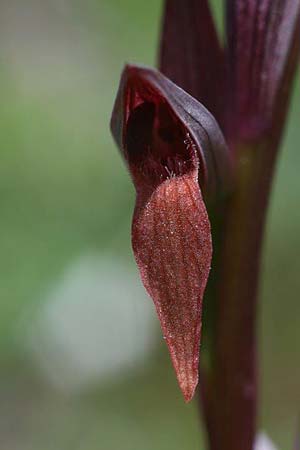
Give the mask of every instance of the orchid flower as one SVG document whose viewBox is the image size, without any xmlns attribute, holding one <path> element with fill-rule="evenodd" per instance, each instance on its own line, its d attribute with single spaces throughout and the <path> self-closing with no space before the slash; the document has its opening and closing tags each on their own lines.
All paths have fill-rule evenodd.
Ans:
<svg viewBox="0 0 300 450">
<path fill-rule="evenodd" d="M 224 44 L 220 42 L 207 0 L 166 0 L 160 50 L 160 71 L 142 66 L 127 65 L 123 71 L 111 121 L 112 133 L 126 163 L 136 190 L 136 201 L 132 226 L 132 246 L 143 284 L 154 302 L 178 381 L 186 402 L 193 398 L 199 376 L 199 354 L 203 312 L 204 339 L 209 353 L 209 363 L 200 363 L 200 394 L 211 450 L 252 450 L 256 433 L 257 388 L 256 383 L 256 337 L 255 326 L 260 254 L 266 213 L 274 166 L 285 121 L 293 79 L 299 57 L 300 35 L 300 0 L 229 0 L 225 1 L 226 17 L 226 35 Z"/>
</svg>

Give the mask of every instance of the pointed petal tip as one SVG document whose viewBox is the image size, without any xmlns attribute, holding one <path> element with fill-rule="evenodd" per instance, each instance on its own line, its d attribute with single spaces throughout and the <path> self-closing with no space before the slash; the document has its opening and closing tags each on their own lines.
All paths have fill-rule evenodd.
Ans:
<svg viewBox="0 0 300 450">
<path fill-rule="evenodd" d="M 181 388 L 184 397 L 185 403 L 190 403 L 194 396 L 195 392 L 198 382 L 196 379 L 193 385 L 182 385 Z"/>
<path fill-rule="evenodd" d="M 198 371 L 193 371 L 193 373 L 187 372 L 186 371 L 182 373 L 176 371 L 177 373 L 177 379 L 184 398 L 185 403 L 189 403 L 193 398 L 195 393 L 196 388 L 198 384 Z"/>
<path fill-rule="evenodd" d="M 170 342 L 167 338 L 167 343 L 177 380 L 185 401 L 185 403 L 189 403 L 193 398 L 198 384 L 199 376 L 198 365 L 199 367 L 200 335 L 200 331 L 198 328 L 196 332 L 189 335 L 186 335 L 184 339 L 178 339 L 174 342 Z"/>
</svg>

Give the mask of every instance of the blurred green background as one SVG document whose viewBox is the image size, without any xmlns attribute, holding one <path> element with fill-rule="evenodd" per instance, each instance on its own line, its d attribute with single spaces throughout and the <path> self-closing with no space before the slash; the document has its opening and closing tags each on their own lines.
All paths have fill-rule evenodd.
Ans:
<svg viewBox="0 0 300 450">
<path fill-rule="evenodd" d="M 196 402 L 185 406 L 177 386 L 151 303 L 141 287 L 130 248 L 130 226 L 134 197 L 132 185 L 109 133 L 108 124 L 122 66 L 127 61 L 155 64 L 162 1 L 116 0 L 0 0 L 0 200 L 1 210 L 0 233 L 0 450 L 156 450 L 204 448 Z M 276 177 L 269 217 L 264 257 L 260 311 L 261 404 L 260 411 L 260 428 L 266 430 L 281 450 L 291 448 L 300 406 L 300 326 L 300 264 L 299 255 L 300 243 L 299 176 L 300 108 L 298 83 L 294 92 L 292 108 Z M 220 20 L 222 0 L 214 1 L 215 11 Z"/>
</svg>

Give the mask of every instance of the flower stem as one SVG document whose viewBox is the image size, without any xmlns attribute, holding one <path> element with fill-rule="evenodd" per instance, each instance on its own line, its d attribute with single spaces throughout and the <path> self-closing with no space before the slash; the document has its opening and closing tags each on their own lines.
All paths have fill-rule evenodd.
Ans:
<svg viewBox="0 0 300 450">
<path fill-rule="evenodd" d="M 255 436 L 257 396 L 256 325 L 257 295 L 260 266 L 260 258 L 266 214 L 274 163 L 274 152 L 270 152 L 267 141 L 236 146 L 238 166 L 236 172 L 237 178 L 234 191 L 228 199 L 226 203 L 224 224 L 215 277 L 215 324 L 211 368 L 206 381 L 206 389 L 204 407 L 211 450 L 252 450 Z"/>
</svg>

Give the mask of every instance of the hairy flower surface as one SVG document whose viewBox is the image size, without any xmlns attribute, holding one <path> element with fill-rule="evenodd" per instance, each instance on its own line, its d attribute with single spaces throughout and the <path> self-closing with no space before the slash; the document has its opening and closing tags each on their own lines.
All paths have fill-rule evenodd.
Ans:
<svg viewBox="0 0 300 450">
<path fill-rule="evenodd" d="M 128 65 L 124 70 L 112 118 L 112 131 L 128 165 L 136 190 L 137 197 L 132 227 L 132 245 L 143 283 L 155 304 L 164 336 L 168 346 L 180 386 L 187 402 L 191 399 L 198 381 L 198 374 L 202 300 L 211 264 L 212 248 L 210 225 L 202 194 L 209 198 L 215 195 L 226 180 L 226 149 L 222 135 L 213 117 L 202 105 L 155 70 Z"/>
</svg>

